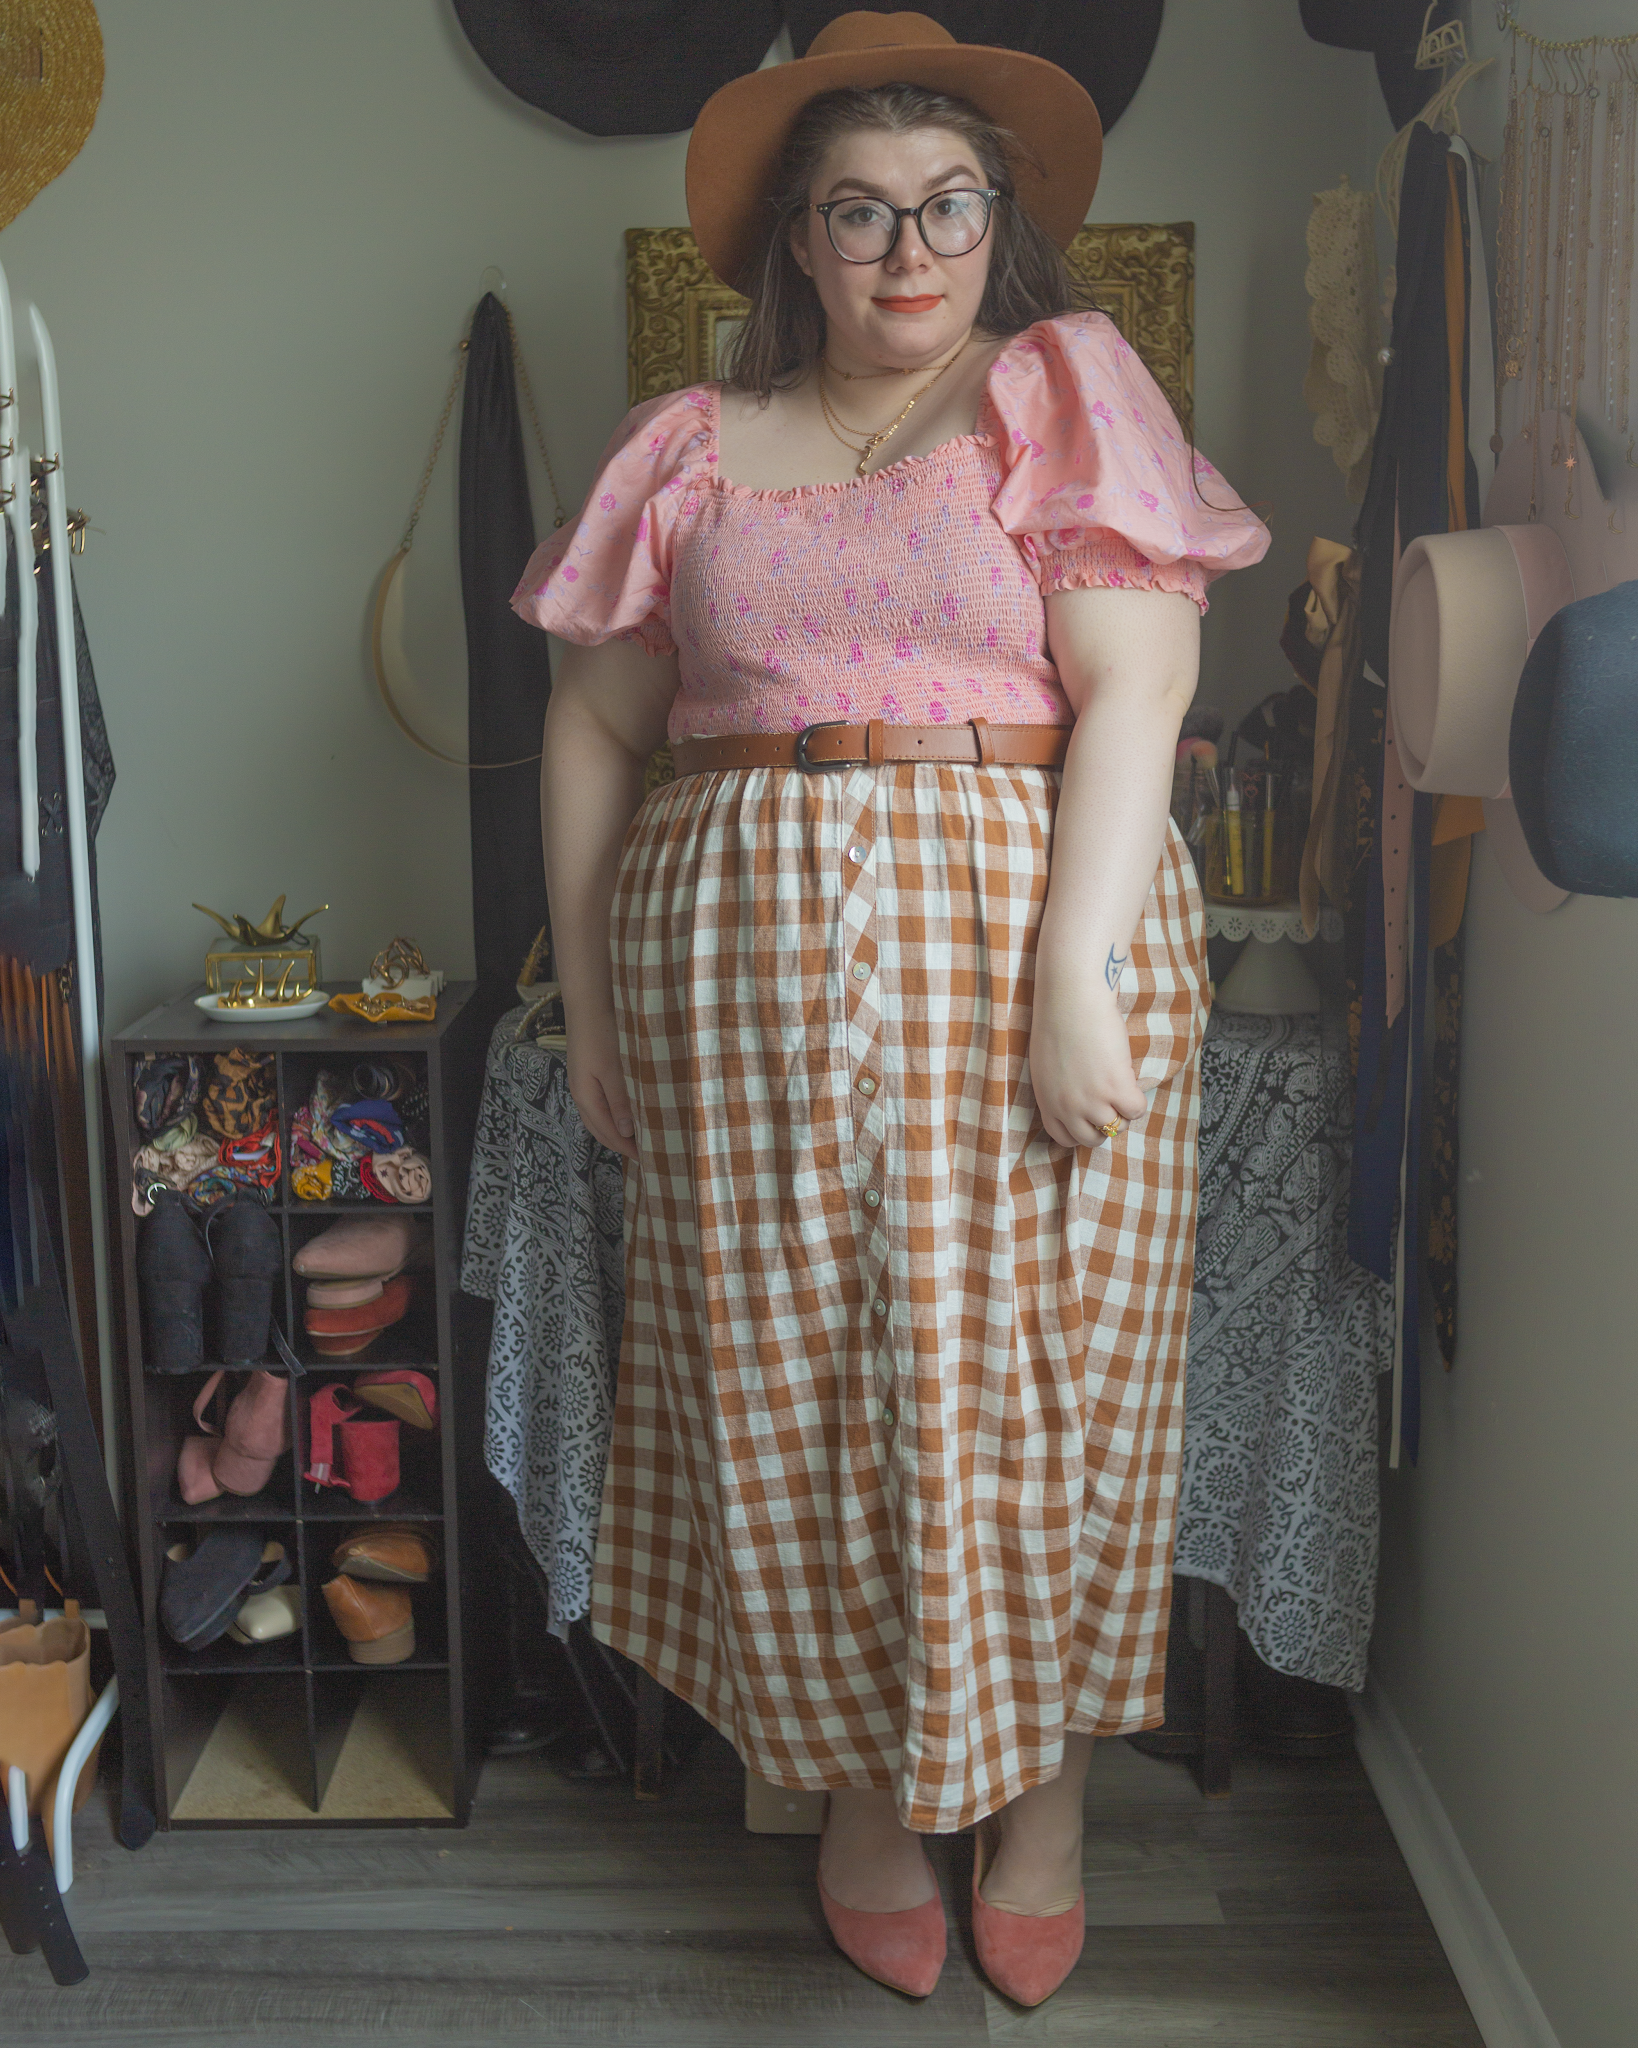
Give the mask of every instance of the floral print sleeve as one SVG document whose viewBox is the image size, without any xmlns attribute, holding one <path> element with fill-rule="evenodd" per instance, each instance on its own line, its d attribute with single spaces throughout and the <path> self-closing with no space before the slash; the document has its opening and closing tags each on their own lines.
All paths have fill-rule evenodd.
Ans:
<svg viewBox="0 0 1638 2048">
<path fill-rule="evenodd" d="M 536 549 L 512 598 L 513 608 L 526 620 L 578 644 L 595 645 L 619 636 L 637 642 L 652 654 L 676 653 L 670 614 L 673 541 L 677 516 L 694 486 L 694 472 L 712 459 L 709 393 L 690 389 L 647 402 L 629 413 L 609 446 L 579 518 L 561 528 Z"/>
<path fill-rule="evenodd" d="M 1040 323 L 1007 345 L 992 367 L 986 391 L 998 428 L 1005 474 L 992 506 L 1001 526 L 1017 540 L 1043 592 L 1102 586 L 1152 588 L 1189 595 L 1204 612 L 1207 586 L 1216 575 L 1259 562 L 1270 543 L 1269 531 L 1204 457 L 1193 455 L 1160 389 L 1108 316 L 1090 311 Z"/>
</svg>

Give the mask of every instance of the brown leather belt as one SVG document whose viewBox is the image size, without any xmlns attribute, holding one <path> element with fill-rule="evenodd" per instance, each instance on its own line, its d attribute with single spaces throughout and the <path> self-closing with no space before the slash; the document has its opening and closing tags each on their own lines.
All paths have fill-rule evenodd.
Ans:
<svg viewBox="0 0 1638 2048">
<path fill-rule="evenodd" d="M 835 721 L 806 727 L 799 732 L 686 738 L 672 743 L 673 766 L 678 777 L 721 769 L 774 766 L 794 767 L 811 772 L 890 762 L 917 761 L 1062 767 L 1072 729 L 1045 725 L 993 726 L 979 717 L 959 726 L 905 726 L 874 720 L 858 726 Z"/>
</svg>

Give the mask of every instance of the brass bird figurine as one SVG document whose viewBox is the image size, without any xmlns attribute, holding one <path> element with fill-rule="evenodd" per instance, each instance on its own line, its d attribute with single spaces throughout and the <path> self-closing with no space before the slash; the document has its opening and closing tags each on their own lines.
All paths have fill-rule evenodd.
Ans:
<svg viewBox="0 0 1638 2048">
<path fill-rule="evenodd" d="M 297 937 L 304 925 L 314 916 L 329 909 L 329 904 L 322 904 L 288 925 L 281 922 L 286 895 L 280 894 L 260 924 L 253 924 L 244 914 L 237 914 L 230 920 L 207 906 L 196 902 L 191 906 L 213 919 L 232 941 L 247 948 L 285 944 Z"/>
</svg>

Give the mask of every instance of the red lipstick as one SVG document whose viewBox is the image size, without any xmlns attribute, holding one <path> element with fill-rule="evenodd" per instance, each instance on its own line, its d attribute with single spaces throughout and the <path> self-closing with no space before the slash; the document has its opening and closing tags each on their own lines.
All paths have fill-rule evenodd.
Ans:
<svg viewBox="0 0 1638 2048">
<path fill-rule="evenodd" d="M 914 314 L 928 311 L 942 303 L 942 295 L 874 297 L 872 303 L 887 311 L 898 313 Z"/>
</svg>

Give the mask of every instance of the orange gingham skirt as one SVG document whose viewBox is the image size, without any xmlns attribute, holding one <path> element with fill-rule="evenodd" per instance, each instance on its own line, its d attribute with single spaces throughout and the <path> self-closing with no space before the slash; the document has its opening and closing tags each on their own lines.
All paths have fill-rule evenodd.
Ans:
<svg viewBox="0 0 1638 2048">
<path fill-rule="evenodd" d="M 957 1830 L 1059 1771 L 1065 1731 L 1116 1734 L 1160 1721 L 1196 1200 L 1198 1061 L 1206 991 L 1202 909 L 1186 847 L 1172 826 L 1119 993 L 1149 1116 L 1096 1149 L 1053 1146 L 1039 1129 L 1027 1069 L 1033 966 L 1060 777 L 1054 769 L 914 763 L 807 775 L 788 769 L 724 770 L 676 780 L 649 796 L 626 835 L 610 923 L 622 1054 L 640 1155 L 626 1176 L 627 1299 L 616 1415 L 599 1532 L 592 1626 L 725 1733 L 752 1771 L 785 1788 L 889 1787 L 905 1824 L 924 1833 Z"/>
</svg>

